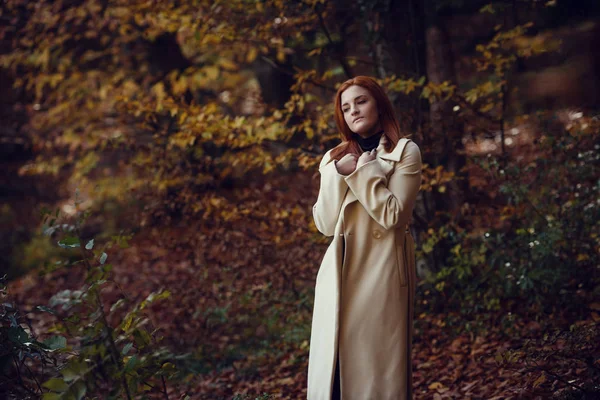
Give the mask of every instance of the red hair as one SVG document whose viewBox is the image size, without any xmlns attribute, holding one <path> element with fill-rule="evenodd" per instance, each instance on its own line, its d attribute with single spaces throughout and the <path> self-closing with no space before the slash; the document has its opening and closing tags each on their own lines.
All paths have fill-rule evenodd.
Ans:
<svg viewBox="0 0 600 400">
<path fill-rule="evenodd" d="M 400 130 L 399 122 L 395 116 L 391 102 L 381 86 L 372 78 L 366 76 L 357 76 L 342 83 L 336 94 L 335 101 L 335 120 L 343 142 L 331 151 L 331 159 L 339 160 L 347 154 L 353 154 L 360 155 L 362 151 L 357 141 L 353 139 L 353 133 L 345 122 L 341 107 L 341 96 L 343 92 L 351 86 L 355 85 L 360 86 L 368 90 L 375 100 L 379 114 L 379 121 L 383 130 L 383 134 L 387 139 L 385 146 L 386 151 L 391 152 L 395 147 L 402 136 Z"/>
</svg>

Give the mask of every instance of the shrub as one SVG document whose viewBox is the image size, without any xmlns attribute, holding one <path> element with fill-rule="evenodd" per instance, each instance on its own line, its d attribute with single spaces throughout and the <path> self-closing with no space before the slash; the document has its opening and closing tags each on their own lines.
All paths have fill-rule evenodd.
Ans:
<svg viewBox="0 0 600 400">
<path fill-rule="evenodd" d="M 36 311 L 52 313 L 58 322 L 42 336 L 49 336 L 42 342 L 37 340 L 29 323 L 13 302 L 3 301 L 0 316 L 2 323 L 0 330 L 0 371 L 2 375 L 2 388 L 9 395 L 22 398 L 43 396 L 44 400 L 63 399 L 80 399 L 90 396 L 100 396 L 104 398 L 132 398 L 145 393 L 160 393 L 162 397 L 168 398 L 167 381 L 178 374 L 173 362 L 177 358 L 166 349 L 158 346 L 161 340 L 144 315 L 144 309 L 153 303 L 169 296 L 167 291 L 152 293 L 139 303 L 133 304 L 124 296 L 109 305 L 102 295 L 101 289 L 112 282 L 112 267 L 105 251 L 114 243 L 107 243 L 101 248 L 91 239 L 84 240 L 81 235 L 81 226 L 87 217 L 86 213 L 79 213 L 73 224 L 55 224 L 60 217 L 57 213 L 44 212 L 45 233 L 57 237 L 59 247 L 71 253 L 66 262 L 60 262 L 55 265 L 79 265 L 85 268 L 86 277 L 84 285 L 76 290 L 62 290 L 50 299 L 48 306 L 37 306 Z M 111 313 L 124 313 L 117 327 L 109 323 Z M 122 247 L 126 246 L 126 237 L 115 237 L 113 241 Z M 8 296 L 4 290 L 1 296 Z"/>
</svg>

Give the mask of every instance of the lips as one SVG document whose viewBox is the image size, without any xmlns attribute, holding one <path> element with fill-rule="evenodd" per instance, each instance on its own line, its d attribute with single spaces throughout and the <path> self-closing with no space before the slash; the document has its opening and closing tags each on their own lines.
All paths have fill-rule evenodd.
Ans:
<svg viewBox="0 0 600 400">
<path fill-rule="evenodd" d="M 355 119 L 354 118 L 353 123 L 359 122 L 357 121 L 364 119 L 364 117 L 359 117 Z"/>
</svg>

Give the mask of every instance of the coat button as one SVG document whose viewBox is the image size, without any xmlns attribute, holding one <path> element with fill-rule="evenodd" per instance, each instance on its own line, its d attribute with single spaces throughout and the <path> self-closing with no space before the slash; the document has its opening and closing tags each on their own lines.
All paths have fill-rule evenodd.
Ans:
<svg viewBox="0 0 600 400">
<path fill-rule="evenodd" d="M 379 230 L 375 229 L 373 232 L 373 234 L 374 238 L 378 239 L 381 238 L 381 232 Z"/>
</svg>

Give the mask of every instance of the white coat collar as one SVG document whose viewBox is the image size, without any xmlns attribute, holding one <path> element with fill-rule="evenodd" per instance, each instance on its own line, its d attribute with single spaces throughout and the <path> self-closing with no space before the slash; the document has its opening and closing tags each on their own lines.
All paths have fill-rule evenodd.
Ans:
<svg viewBox="0 0 600 400">
<path fill-rule="evenodd" d="M 400 161 L 403 151 L 405 147 L 410 140 L 406 138 L 401 138 L 397 144 L 391 152 L 388 152 L 384 147 L 388 139 L 384 136 L 381 137 L 379 145 L 377 149 L 377 156 L 380 158 L 391 161 L 398 162 Z"/>
</svg>

